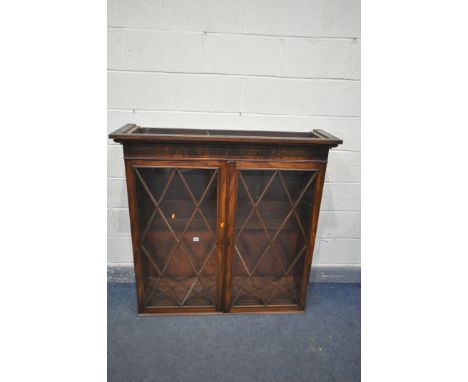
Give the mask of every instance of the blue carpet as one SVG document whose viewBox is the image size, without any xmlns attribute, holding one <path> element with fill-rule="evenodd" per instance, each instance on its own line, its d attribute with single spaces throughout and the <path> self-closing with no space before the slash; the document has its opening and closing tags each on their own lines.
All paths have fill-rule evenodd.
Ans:
<svg viewBox="0 0 468 382">
<path fill-rule="evenodd" d="M 360 284 L 339 284 L 319 283 L 310 285 L 306 313 L 298 315 L 246 315 L 137 317 L 134 284 L 108 284 L 108 382 L 188 381 L 193 382 L 242 382 L 246 381 L 291 382 L 309 381 L 313 382 L 344 381 L 349 382 L 360 381 Z"/>
</svg>

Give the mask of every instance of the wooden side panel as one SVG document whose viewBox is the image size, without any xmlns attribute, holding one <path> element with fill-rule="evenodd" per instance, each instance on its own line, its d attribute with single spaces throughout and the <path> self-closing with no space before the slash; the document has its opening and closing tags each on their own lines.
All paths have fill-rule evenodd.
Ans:
<svg viewBox="0 0 468 382">
<path fill-rule="evenodd" d="M 302 309 L 304 309 L 306 300 L 311 268 L 312 261 L 316 238 L 320 208 L 323 190 L 326 168 L 326 164 L 321 164 L 321 168 L 318 174 L 318 178 L 316 182 L 316 188 L 315 192 L 311 220 L 311 227 L 309 235 L 309 240 L 310 244 L 307 255 L 304 267 L 299 306 Z"/>
<path fill-rule="evenodd" d="M 139 242 L 140 242 L 140 238 L 137 214 L 137 202 L 135 178 L 132 167 L 132 162 L 129 160 L 125 160 L 126 177 L 129 212 L 130 216 L 131 228 L 132 244 L 134 264 L 137 298 L 138 308 L 138 312 L 141 313 L 144 311 L 144 291 L 143 270 L 142 266 Z"/>
</svg>

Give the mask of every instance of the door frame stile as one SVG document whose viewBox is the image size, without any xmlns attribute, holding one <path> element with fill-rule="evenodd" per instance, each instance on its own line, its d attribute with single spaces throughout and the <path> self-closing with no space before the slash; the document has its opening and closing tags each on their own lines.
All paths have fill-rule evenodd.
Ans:
<svg viewBox="0 0 468 382">
<path fill-rule="evenodd" d="M 224 312 L 230 312 L 232 305 L 232 271 L 234 250 L 235 224 L 237 189 L 237 166 L 235 161 L 227 161 L 226 165 L 228 170 L 226 208 L 227 212 L 226 221 L 226 241 L 225 246 L 226 250 L 225 254 L 226 258 L 224 290 Z"/>
<path fill-rule="evenodd" d="M 218 201 L 217 232 L 217 300 L 216 309 L 221 312 L 223 311 L 224 301 L 224 295 L 225 281 L 224 274 L 226 267 L 226 233 L 228 224 L 227 223 L 227 214 L 226 209 L 228 173 L 228 167 L 226 162 L 221 162 L 219 167 L 218 186 Z"/>
</svg>

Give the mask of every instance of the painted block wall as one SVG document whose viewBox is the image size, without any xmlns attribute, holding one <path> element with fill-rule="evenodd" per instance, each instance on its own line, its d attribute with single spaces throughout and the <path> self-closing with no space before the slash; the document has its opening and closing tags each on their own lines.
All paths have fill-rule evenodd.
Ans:
<svg viewBox="0 0 468 382">
<path fill-rule="evenodd" d="M 318 235 L 314 256 L 314 265 L 360 265 L 360 0 L 108 0 L 108 132 L 129 122 L 141 125 L 181 128 L 305 131 L 321 128 L 344 139 L 344 143 L 330 153 L 320 217 Z M 132 260 L 129 217 L 121 146 L 108 140 L 108 263 L 131 264 Z"/>
</svg>

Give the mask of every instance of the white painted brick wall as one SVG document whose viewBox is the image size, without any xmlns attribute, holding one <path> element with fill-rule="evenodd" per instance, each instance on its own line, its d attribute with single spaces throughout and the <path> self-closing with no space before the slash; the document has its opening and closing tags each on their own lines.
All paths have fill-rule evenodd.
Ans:
<svg viewBox="0 0 468 382">
<path fill-rule="evenodd" d="M 360 152 L 332 151 L 329 154 L 329 160 L 325 180 L 326 182 L 335 183 L 360 183 Z"/>
<path fill-rule="evenodd" d="M 108 0 L 108 133 L 127 123 L 136 123 L 143 126 L 159 126 L 179 128 L 306 131 L 321 128 L 344 139 L 344 143 L 330 153 L 313 264 L 360 265 L 360 0 Z M 108 263 L 132 263 L 132 258 L 125 176 L 121 146 L 108 139 Z"/>
<path fill-rule="evenodd" d="M 281 75 L 285 77 L 325 78 L 360 79 L 360 42 L 355 40 L 328 39 L 284 38 L 281 53 Z"/>
<path fill-rule="evenodd" d="M 225 112 L 235 112 L 240 111 L 241 97 L 241 86 L 242 78 L 211 75 L 174 75 L 171 79 L 171 110 L 192 111 Z"/>
<path fill-rule="evenodd" d="M 165 29 L 167 25 L 167 0 L 108 0 L 108 25 L 114 27 L 148 28 L 161 29 Z"/>
<path fill-rule="evenodd" d="M 203 68 L 204 53 L 203 46 L 204 33 L 182 32 L 152 31 L 130 30 L 109 30 L 109 44 L 108 48 L 109 56 L 109 60 L 108 65 L 109 69 L 149 71 L 192 72 L 194 73 L 201 72 Z"/>
<path fill-rule="evenodd" d="M 128 201 L 126 187 L 126 183 L 125 179 L 119 178 L 113 178 L 107 180 L 107 202 L 109 208 L 128 208 Z"/>
<path fill-rule="evenodd" d="M 313 115 L 338 116 L 358 116 L 360 112 L 360 83 L 356 81 L 326 80 L 318 79 L 288 79 L 256 78 L 250 77 L 245 79 L 243 103 L 243 112 L 250 113 L 308 116 Z"/>
<path fill-rule="evenodd" d="M 360 212 L 336 211 L 328 211 L 322 210 L 319 219 L 319 226 L 317 232 L 317 237 L 322 238 L 338 239 L 341 238 L 360 238 Z"/>
<path fill-rule="evenodd" d="M 114 236 L 113 218 L 112 215 L 112 209 L 108 208 L 107 211 L 107 236 L 110 237 Z"/>
<path fill-rule="evenodd" d="M 107 243 L 108 249 L 108 263 L 129 263 L 133 262 L 132 247 L 131 238 L 127 237 L 108 237 Z"/>
<path fill-rule="evenodd" d="M 319 264 L 351 264 L 360 265 L 360 256 L 361 244 L 360 239 L 320 239 L 319 247 L 319 251 L 314 254 L 314 263 Z"/>
<path fill-rule="evenodd" d="M 163 110 L 168 110 L 170 105 L 169 94 L 170 75 L 156 73 L 126 72 L 109 72 L 108 75 L 108 108 Z"/>
<path fill-rule="evenodd" d="M 224 35 L 214 34 L 207 36 L 206 43 L 206 71 L 210 73 L 224 73 L 235 74 L 258 75 L 267 75 L 272 76 L 279 75 L 280 63 L 279 54 L 281 41 L 277 38 L 258 36 L 236 35 Z"/>
<path fill-rule="evenodd" d="M 287 36 L 336 37 L 360 37 L 360 1 L 354 0 L 247 0 L 245 14 L 245 29 L 248 33 Z"/>
<path fill-rule="evenodd" d="M 356 183 L 325 183 L 323 192 L 321 208 L 322 210 L 331 211 L 345 211 L 360 212 L 360 184 Z"/>
<path fill-rule="evenodd" d="M 107 174 L 108 178 L 120 178 L 125 177 L 125 168 L 123 160 L 123 148 L 119 145 L 108 145 L 107 149 L 108 153 Z"/>
<path fill-rule="evenodd" d="M 167 28 L 171 30 L 184 30 L 199 31 L 222 32 L 233 32 L 240 31 L 243 26 L 243 22 L 244 0 L 183 0 L 170 0 L 168 3 Z"/>
<path fill-rule="evenodd" d="M 115 236 L 120 237 L 130 237 L 131 233 L 128 208 L 112 208 L 113 227 Z"/>
</svg>

